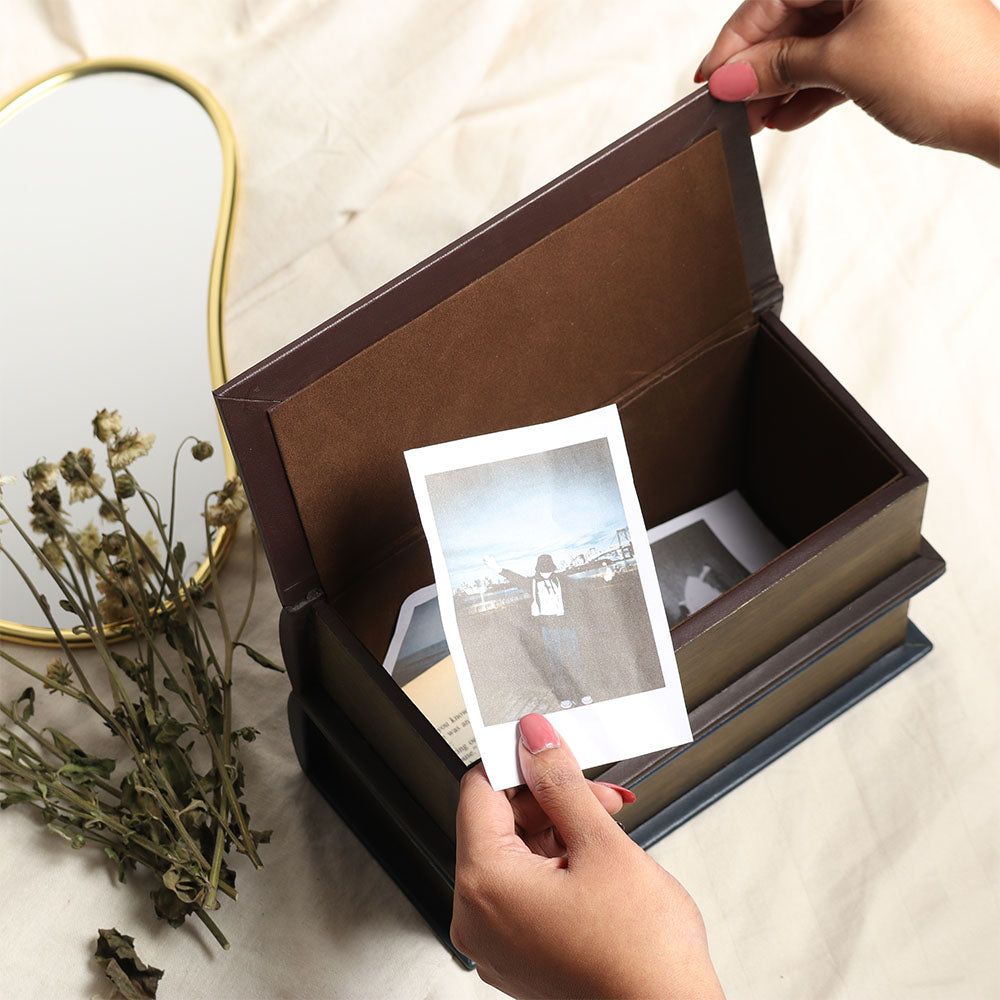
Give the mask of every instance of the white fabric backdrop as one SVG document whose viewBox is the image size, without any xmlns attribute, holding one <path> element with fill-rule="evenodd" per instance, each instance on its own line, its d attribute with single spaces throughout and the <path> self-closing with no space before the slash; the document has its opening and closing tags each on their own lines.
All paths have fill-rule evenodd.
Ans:
<svg viewBox="0 0 1000 1000">
<path fill-rule="evenodd" d="M 995 931 L 1000 924 L 997 553 L 1000 543 L 994 500 L 1000 493 L 1000 412 L 994 386 L 1000 372 L 997 172 L 967 157 L 909 147 L 851 106 L 794 135 L 763 134 L 754 143 L 785 301 L 783 318 L 931 478 L 924 533 L 949 561 L 949 574 L 913 602 L 912 616 L 937 645 L 929 657 L 658 845 L 652 853 L 692 891 L 707 920 L 715 963 L 730 998 L 977 998 L 994 994 L 1000 970 Z M 116 53 L 162 60 L 194 76 L 215 94 L 231 117 L 240 150 L 241 182 L 226 308 L 229 370 L 238 372 L 689 92 L 692 74 L 730 8 L 726 3 L 577 0 L 324 0 L 232 0 L 164 5 L 123 0 L 7 0 L 0 37 L 0 94 L 70 61 Z M 102 858 L 74 852 L 15 809 L 0 816 L 0 992 L 17 998 L 106 994 L 90 955 L 97 926 L 116 926 L 136 936 L 140 956 L 166 969 L 160 997 L 348 997 L 451 998 L 496 995 L 447 955 L 399 891 L 302 777 L 294 761 L 284 721 L 285 678 L 249 671 L 239 681 L 241 708 L 264 732 L 248 753 L 255 823 L 276 828 L 262 873 L 239 868 L 240 899 L 218 917 L 235 946 L 224 954 L 196 922 L 179 932 L 155 921 L 143 893 L 116 886 Z M 277 603 L 264 568 L 251 643 L 277 656 Z M 245 589 L 250 563 L 245 537 L 225 572 L 227 591 Z M 0 670 L 0 694 L 7 698 L 21 682 Z"/>
</svg>

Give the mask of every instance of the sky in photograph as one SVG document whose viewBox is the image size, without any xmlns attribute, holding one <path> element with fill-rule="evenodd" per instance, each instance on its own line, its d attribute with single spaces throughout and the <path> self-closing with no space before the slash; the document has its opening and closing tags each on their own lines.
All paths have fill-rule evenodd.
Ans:
<svg viewBox="0 0 1000 1000">
<path fill-rule="evenodd" d="M 498 579 L 482 561 L 490 555 L 502 566 L 527 576 L 533 574 L 537 557 L 548 552 L 560 566 L 574 555 L 593 546 L 603 549 L 615 543 L 615 532 L 627 524 L 606 438 L 539 453 L 430 475 L 426 481 L 436 523 L 453 589 L 487 578 Z"/>
</svg>

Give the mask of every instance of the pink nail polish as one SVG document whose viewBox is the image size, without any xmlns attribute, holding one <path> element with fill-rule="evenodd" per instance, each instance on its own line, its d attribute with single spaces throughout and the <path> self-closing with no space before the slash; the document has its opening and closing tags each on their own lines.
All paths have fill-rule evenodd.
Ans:
<svg viewBox="0 0 1000 1000">
<path fill-rule="evenodd" d="M 560 746 L 559 736 L 552 725 L 543 715 L 532 713 L 522 718 L 519 723 L 520 738 L 529 752 L 535 755 L 547 749 L 552 749 Z"/>
<path fill-rule="evenodd" d="M 623 800 L 624 804 L 630 804 L 636 801 L 636 797 L 633 792 L 626 788 L 609 782 L 597 781 L 596 784 L 600 784 L 612 789 L 619 793 Z"/>
<path fill-rule="evenodd" d="M 735 62 L 723 66 L 716 70 L 709 78 L 709 88 L 712 95 L 720 100 L 732 102 L 745 100 L 757 94 L 759 90 L 759 84 L 752 66 L 746 62 Z"/>
<path fill-rule="evenodd" d="M 705 78 L 700 68 L 696 72 L 694 76 L 694 81 L 697 85 L 705 82 Z"/>
</svg>

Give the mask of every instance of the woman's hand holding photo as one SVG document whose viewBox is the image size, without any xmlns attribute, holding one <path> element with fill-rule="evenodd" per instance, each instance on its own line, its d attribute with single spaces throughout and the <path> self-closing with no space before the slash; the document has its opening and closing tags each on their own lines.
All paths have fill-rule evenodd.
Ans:
<svg viewBox="0 0 1000 1000">
<path fill-rule="evenodd" d="M 632 797 L 626 790 L 587 781 L 553 726 L 541 715 L 529 715 L 520 721 L 519 760 L 527 788 L 495 793 L 481 767 L 473 768 L 463 780 L 457 819 L 457 867 L 452 939 L 457 948 L 476 961 L 481 979 L 514 997 L 717 998 L 724 996 L 711 962 L 704 925 L 697 906 L 681 885 L 635 844 L 610 816 Z"/>
</svg>

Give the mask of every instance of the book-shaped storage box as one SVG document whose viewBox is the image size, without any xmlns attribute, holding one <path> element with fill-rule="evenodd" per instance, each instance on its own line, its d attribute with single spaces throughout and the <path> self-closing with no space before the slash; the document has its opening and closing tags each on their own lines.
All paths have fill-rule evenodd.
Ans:
<svg viewBox="0 0 1000 1000">
<path fill-rule="evenodd" d="M 905 638 L 908 594 L 944 567 L 935 555 L 920 548 L 926 478 L 778 319 L 782 288 L 775 272 L 743 108 L 717 103 L 703 89 L 219 389 L 216 396 L 284 608 L 282 640 L 295 694 L 294 712 L 337 719 L 350 767 L 372 776 L 365 807 L 411 829 L 380 831 L 383 848 L 414 859 L 398 879 L 439 928 L 447 926 L 455 808 L 463 763 L 381 667 L 402 600 L 434 579 L 403 457 L 406 449 L 558 418 L 615 402 L 619 408 L 645 524 L 654 525 L 737 488 L 787 549 L 778 558 L 678 625 L 672 634 L 689 711 L 724 715 L 725 694 L 770 676 L 760 668 L 837 615 L 844 636 L 877 624 L 877 636 L 836 655 L 795 655 L 818 679 L 779 713 L 756 712 L 733 755 L 842 683 Z M 656 811 L 682 784 L 648 777 L 665 771 L 645 760 L 614 771 L 662 790 L 663 800 L 644 794 L 643 809 Z M 896 613 L 872 616 L 864 597 L 894 579 Z M 724 767 L 726 751 L 716 748 L 705 767 Z M 909 583 L 895 575 L 911 566 Z"/>
</svg>

